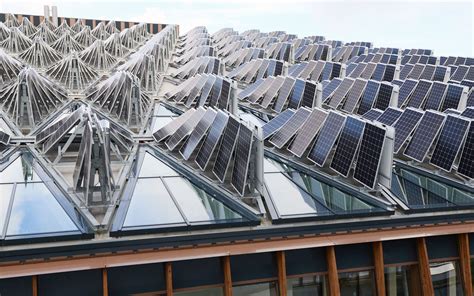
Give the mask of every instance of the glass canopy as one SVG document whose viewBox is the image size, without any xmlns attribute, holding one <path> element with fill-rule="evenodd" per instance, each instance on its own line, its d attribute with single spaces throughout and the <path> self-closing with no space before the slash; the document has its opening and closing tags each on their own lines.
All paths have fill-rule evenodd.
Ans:
<svg viewBox="0 0 474 296">
<path fill-rule="evenodd" d="M 177 172 L 154 155 L 152 150 L 143 147 L 138 153 L 136 167 L 130 179 L 118 210 L 117 218 L 114 223 L 113 232 L 148 232 L 154 229 L 158 231 L 165 229 L 186 228 L 205 225 L 209 228 L 213 225 L 220 227 L 242 224 L 249 221 L 235 209 L 218 199 L 218 196 L 209 193 L 196 185 L 188 179 Z"/>
<path fill-rule="evenodd" d="M 304 173 L 291 168 L 270 158 L 266 158 L 264 162 L 264 176 L 266 188 L 268 193 L 267 204 L 272 205 L 275 211 L 272 219 L 287 219 L 309 217 L 323 217 L 345 215 L 366 215 L 370 213 L 384 213 L 384 209 L 343 191 L 331 185 L 318 180 Z"/>
<path fill-rule="evenodd" d="M 47 176 L 39 165 L 29 152 L 16 152 L 4 163 L 0 167 L 0 239 L 10 240 L 38 238 L 54 236 L 75 235 L 84 233 L 87 228 L 81 216 L 74 209 L 64 196 Z"/>
<path fill-rule="evenodd" d="M 474 193 L 472 189 L 453 182 L 452 184 L 446 178 L 438 178 L 433 174 L 424 174 L 420 171 L 416 171 L 407 167 L 396 164 L 393 171 L 392 178 L 392 185 L 391 190 L 394 195 L 409 208 L 414 211 L 427 210 L 455 208 L 470 206 L 474 206 Z"/>
</svg>

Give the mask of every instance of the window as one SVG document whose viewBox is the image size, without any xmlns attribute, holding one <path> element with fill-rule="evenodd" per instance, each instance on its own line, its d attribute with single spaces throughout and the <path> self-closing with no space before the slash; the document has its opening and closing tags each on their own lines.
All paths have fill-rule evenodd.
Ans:
<svg viewBox="0 0 474 296">
<path fill-rule="evenodd" d="M 328 295 L 328 288 L 327 277 L 323 275 L 312 275 L 294 278 L 287 279 L 287 287 L 288 295 L 297 296 L 307 296 L 305 295 L 319 296 Z"/>
<path fill-rule="evenodd" d="M 449 261 L 443 262 L 430 263 L 430 269 L 435 295 L 443 295 L 458 296 L 463 295 L 463 291 L 460 278 L 460 273 L 459 266 L 458 262 L 454 261 Z"/>
<path fill-rule="evenodd" d="M 277 282 L 266 282 L 266 283 L 262 283 L 246 285 L 236 286 L 233 287 L 233 296 L 277 296 L 278 294 Z"/>
<path fill-rule="evenodd" d="M 373 270 L 368 270 L 366 271 L 352 272 L 348 272 L 340 273 L 339 276 L 340 289 L 341 295 L 362 296 L 369 296 L 376 295 L 375 286 L 375 282 Z"/>
<path fill-rule="evenodd" d="M 404 265 L 406 266 L 401 266 L 385 267 L 386 296 L 401 296 L 416 295 L 417 291 L 421 291 L 419 273 L 418 269 L 418 265 Z"/>
</svg>

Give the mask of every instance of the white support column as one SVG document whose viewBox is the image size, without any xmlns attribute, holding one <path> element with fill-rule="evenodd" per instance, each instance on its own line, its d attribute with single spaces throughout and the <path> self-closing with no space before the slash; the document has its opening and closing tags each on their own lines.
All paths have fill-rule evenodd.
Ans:
<svg viewBox="0 0 474 296">
<path fill-rule="evenodd" d="M 48 5 L 44 5 L 44 15 L 45 21 L 48 20 L 50 20 L 50 12 L 49 7 Z"/>
<path fill-rule="evenodd" d="M 54 23 L 57 27 L 58 25 L 58 17 L 57 6 L 52 6 L 52 19 L 53 25 Z"/>
</svg>

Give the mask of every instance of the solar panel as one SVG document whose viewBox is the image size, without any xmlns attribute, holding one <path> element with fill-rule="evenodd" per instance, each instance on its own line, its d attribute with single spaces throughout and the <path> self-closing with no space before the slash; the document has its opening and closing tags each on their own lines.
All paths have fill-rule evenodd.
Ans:
<svg viewBox="0 0 474 296">
<path fill-rule="evenodd" d="M 362 135 L 365 126 L 365 122 L 352 116 L 348 116 L 345 123 L 340 136 L 330 167 L 343 176 L 347 177 L 357 151 Z"/>
<path fill-rule="evenodd" d="M 380 83 L 376 81 L 369 80 L 366 87 L 363 95 L 362 96 L 360 104 L 357 113 L 362 115 L 366 113 L 367 111 L 371 109 L 377 96 L 379 89 Z"/>
<path fill-rule="evenodd" d="M 432 86 L 425 103 L 424 109 L 428 110 L 430 109 L 435 110 L 439 110 L 444 98 L 446 90 L 448 86 L 446 83 L 438 82 L 433 82 Z"/>
<path fill-rule="evenodd" d="M 469 69 L 469 67 L 462 65 L 460 65 L 452 75 L 450 78 L 450 80 L 457 81 L 462 81 L 466 75 Z"/>
<path fill-rule="evenodd" d="M 329 99 L 338 87 L 341 84 L 342 80 L 338 78 L 336 78 L 332 80 L 324 87 L 323 86 L 322 95 L 322 101 L 325 102 Z"/>
<path fill-rule="evenodd" d="M 462 150 L 457 171 L 460 174 L 468 178 L 474 178 L 474 124 L 471 124 Z"/>
<path fill-rule="evenodd" d="M 446 116 L 441 113 L 437 113 L 433 111 L 426 111 L 421 120 L 412 138 L 403 154 L 411 158 L 422 163 L 431 146 L 440 129 L 444 122 Z"/>
<path fill-rule="evenodd" d="M 407 108 L 400 117 L 398 121 L 394 124 L 395 134 L 394 149 L 394 153 L 398 153 L 400 149 L 413 131 L 416 127 L 423 116 L 423 112 L 415 110 L 416 109 Z"/>
<path fill-rule="evenodd" d="M 264 125 L 262 126 L 263 138 L 264 140 L 268 138 L 274 134 L 277 131 L 294 115 L 295 111 L 296 110 L 290 109 L 286 109 L 286 110 L 279 114 L 271 120 Z"/>
<path fill-rule="evenodd" d="M 403 111 L 399 109 L 395 108 L 389 107 L 377 118 L 377 121 L 386 125 L 391 126 L 398 120 L 403 113 Z"/>
<path fill-rule="evenodd" d="M 261 84 L 248 98 L 248 100 L 252 103 L 257 103 L 260 99 L 268 90 L 271 86 L 275 78 L 271 77 L 269 77 L 265 79 L 264 83 Z"/>
<path fill-rule="evenodd" d="M 303 107 L 298 109 L 294 115 L 284 124 L 281 127 L 273 136 L 270 141 L 274 146 L 281 149 L 297 132 L 305 122 L 310 114 L 311 114 L 311 110 Z"/>
<path fill-rule="evenodd" d="M 240 122 L 236 119 L 234 117 L 230 117 L 224 130 L 220 147 L 217 154 L 215 163 L 213 168 L 213 172 L 216 177 L 222 182 L 224 182 L 225 178 L 232 156 L 238 136 L 240 126 Z"/>
<path fill-rule="evenodd" d="M 227 109 L 228 107 L 229 102 L 230 98 L 230 82 L 226 80 L 223 80 L 223 83 L 219 99 L 218 104 L 218 108 L 221 109 Z"/>
<path fill-rule="evenodd" d="M 382 110 L 384 110 L 389 107 L 391 102 L 393 89 L 393 86 L 387 83 L 381 83 L 379 89 L 379 90 L 376 101 L 375 102 L 375 108 Z"/>
<path fill-rule="evenodd" d="M 310 80 L 318 82 L 319 80 L 320 82 L 320 77 L 323 70 L 326 62 L 322 61 L 317 61 L 316 65 L 312 71 L 309 78 Z"/>
<path fill-rule="evenodd" d="M 296 79 L 290 77 L 286 77 L 284 82 L 281 88 L 280 88 L 278 96 L 276 101 L 275 104 L 272 109 L 277 112 L 281 112 L 284 108 L 287 102 L 292 89 L 294 84 L 295 84 Z"/>
<path fill-rule="evenodd" d="M 210 158 L 211 158 L 218 143 L 229 118 L 227 114 L 219 110 L 213 122 L 205 139 L 196 156 L 195 163 L 202 169 L 200 170 L 205 170 L 209 162 Z"/>
<path fill-rule="evenodd" d="M 205 84 L 202 89 L 201 93 L 197 99 L 198 105 L 198 106 L 202 106 L 206 105 L 208 100 L 209 100 L 209 96 L 211 92 L 212 87 L 216 79 L 216 76 L 210 75 L 207 80 Z"/>
<path fill-rule="evenodd" d="M 360 76 L 364 71 L 367 65 L 366 63 L 359 63 L 353 71 L 348 76 L 348 77 L 355 78 L 359 78 Z"/>
<path fill-rule="evenodd" d="M 202 118 L 206 112 L 206 111 L 203 107 L 199 107 L 179 128 L 177 128 L 175 132 L 171 134 L 165 143 L 169 150 L 174 150 L 184 139 L 186 137 L 191 133 L 198 123 Z"/>
<path fill-rule="evenodd" d="M 474 89 L 471 89 L 470 93 L 467 99 L 466 105 L 469 106 L 474 106 Z"/>
<path fill-rule="evenodd" d="M 374 121 L 378 119 L 378 117 L 384 112 L 381 110 L 373 108 L 362 115 L 362 117 L 368 120 Z"/>
<path fill-rule="evenodd" d="M 10 135 L 6 133 L 0 129 L 0 143 L 4 145 L 8 145 L 10 140 Z"/>
<path fill-rule="evenodd" d="M 304 91 L 305 87 L 305 81 L 301 79 L 296 79 L 290 99 L 288 106 L 288 108 L 296 109 L 300 106 Z"/>
<path fill-rule="evenodd" d="M 249 165 L 252 146 L 253 140 L 253 132 L 243 124 L 241 123 L 238 137 L 236 145 L 236 150 L 234 166 L 232 171 L 231 184 L 242 197 L 245 193 L 246 185 Z"/>
<path fill-rule="evenodd" d="M 309 154 L 308 159 L 320 166 L 324 166 L 324 164 L 333 146 L 337 139 L 346 119 L 346 117 L 338 113 L 330 111 L 320 131 L 316 141 Z"/>
<path fill-rule="evenodd" d="M 332 62 L 326 62 L 323 69 L 321 77 L 321 80 L 330 80 L 332 72 L 333 64 Z"/>
<path fill-rule="evenodd" d="M 474 119 L 474 107 L 469 107 L 467 108 L 460 114 L 464 117 L 471 118 L 469 119 Z"/>
<path fill-rule="evenodd" d="M 313 109 L 313 110 L 299 130 L 290 146 L 289 146 L 288 150 L 298 157 L 302 157 L 304 153 L 308 148 L 316 136 L 325 121 L 328 114 L 326 111 L 319 109 Z"/>
<path fill-rule="evenodd" d="M 203 138 L 216 117 L 217 113 L 214 109 L 208 108 L 205 113 L 203 117 L 196 126 L 196 127 L 190 134 L 189 138 L 180 150 L 180 154 L 182 155 L 185 160 L 188 160 L 196 149 Z"/>
<path fill-rule="evenodd" d="M 396 66 L 392 65 L 386 65 L 384 75 L 382 79 L 382 81 L 392 81 L 394 79 L 396 68 Z"/>
<path fill-rule="evenodd" d="M 346 111 L 350 113 L 353 113 L 360 99 L 362 94 L 364 91 L 367 84 L 367 81 L 363 79 L 356 79 L 353 85 L 349 91 L 346 97 L 346 100 L 342 108 L 345 112 Z"/>
<path fill-rule="evenodd" d="M 419 78 L 419 79 L 432 80 L 436 67 L 437 66 L 431 65 L 426 65 L 424 68 L 424 69 Z"/>
<path fill-rule="evenodd" d="M 250 85 L 242 91 L 240 92 L 238 96 L 240 99 L 244 99 L 251 95 L 265 80 L 266 79 L 259 79 L 254 83 Z"/>
<path fill-rule="evenodd" d="M 344 99 L 347 94 L 354 83 L 354 79 L 345 77 L 343 80 L 334 92 L 334 93 L 329 103 L 329 105 L 333 108 L 337 108 L 341 103 Z"/>
<path fill-rule="evenodd" d="M 268 107 L 274 100 L 277 95 L 278 92 L 282 86 L 285 80 L 285 77 L 281 76 L 277 76 L 273 81 L 273 82 L 263 98 L 261 103 L 259 104 L 264 108 L 268 108 Z"/>
<path fill-rule="evenodd" d="M 311 109 L 314 105 L 315 104 L 316 90 L 317 85 L 315 83 L 308 81 L 306 81 L 303 96 L 301 103 L 301 106 L 306 107 L 310 107 Z"/>
<path fill-rule="evenodd" d="M 384 75 L 385 71 L 386 65 L 381 63 L 378 63 L 371 78 L 371 79 L 379 81 L 381 81 Z"/>
<path fill-rule="evenodd" d="M 448 115 L 438 138 L 438 140 L 430 160 L 430 163 L 449 172 L 455 160 L 470 125 L 470 121 L 457 116 Z"/>
<path fill-rule="evenodd" d="M 374 188 L 376 184 L 381 156 L 384 144 L 386 129 L 369 123 L 366 123 L 362 138 L 360 145 L 358 156 L 354 173 L 354 179 L 366 186 L 370 188 Z"/>
<path fill-rule="evenodd" d="M 210 99 L 209 106 L 214 107 L 216 107 L 218 103 L 222 88 L 223 80 L 224 79 L 220 77 L 216 77 L 216 79 L 214 83 L 212 88 L 211 93 Z"/>
<path fill-rule="evenodd" d="M 444 82 L 446 79 L 447 67 L 443 66 L 437 66 L 433 76 L 433 80 L 436 81 Z"/>
<path fill-rule="evenodd" d="M 367 64 L 364 70 L 360 75 L 360 77 L 367 80 L 371 78 L 374 72 L 377 65 L 377 64 L 371 62 Z"/>
<path fill-rule="evenodd" d="M 406 64 L 401 68 L 399 77 L 401 80 L 405 80 L 413 69 L 414 67 L 414 65 L 410 64 Z"/>
<path fill-rule="evenodd" d="M 464 89 L 464 86 L 449 84 L 448 88 L 447 89 L 444 101 L 442 105 L 441 111 L 451 108 L 457 109 L 459 105 Z"/>
<path fill-rule="evenodd" d="M 412 79 L 420 79 L 421 74 L 423 71 L 425 67 L 425 65 L 423 64 L 418 64 L 420 63 L 416 64 L 415 64 L 412 70 L 408 76 L 407 77 L 407 78 Z"/>
<path fill-rule="evenodd" d="M 432 83 L 431 81 L 421 80 L 420 80 L 417 85 L 409 99 L 407 105 L 407 107 L 420 108 L 423 104 L 428 93 L 431 87 Z"/>
<path fill-rule="evenodd" d="M 48 139 L 43 146 L 43 152 L 45 153 L 49 151 L 56 143 L 60 141 L 63 136 L 71 130 L 74 126 L 76 124 L 80 121 L 84 111 L 82 107 L 72 113 L 64 122 Z"/>
<path fill-rule="evenodd" d="M 410 79 L 408 79 L 404 81 L 399 90 L 398 103 L 398 107 L 399 107 L 403 106 L 414 90 L 418 83 L 418 81 Z"/>
</svg>

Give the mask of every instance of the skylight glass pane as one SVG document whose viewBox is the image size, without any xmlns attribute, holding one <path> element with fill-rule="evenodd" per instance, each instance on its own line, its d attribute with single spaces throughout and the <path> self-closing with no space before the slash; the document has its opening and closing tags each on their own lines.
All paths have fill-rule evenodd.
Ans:
<svg viewBox="0 0 474 296">
<path fill-rule="evenodd" d="M 176 206 L 161 180 L 157 178 L 151 179 L 138 179 L 126 216 L 123 226 L 126 227 L 132 227 L 167 224 L 177 224 L 185 222 Z"/>
<path fill-rule="evenodd" d="M 276 207 L 280 215 L 284 216 L 289 215 L 298 215 L 322 213 L 327 213 L 328 211 L 323 209 L 320 205 L 316 203 L 314 199 L 308 194 L 291 181 L 281 173 L 272 173 L 264 175 L 264 177 L 267 188 Z"/>
<path fill-rule="evenodd" d="M 177 172 L 161 161 L 147 152 L 145 154 L 143 163 L 139 173 L 139 177 L 149 177 L 170 176 L 176 176 L 180 175 Z"/>
<path fill-rule="evenodd" d="M 153 129 L 151 129 L 153 133 L 173 120 L 171 117 L 153 117 L 152 128 Z"/>
<path fill-rule="evenodd" d="M 37 181 L 42 181 L 37 175 L 30 163 L 25 159 L 26 155 L 21 155 L 0 173 L 0 183 L 26 182 Z"/>
<path fill-rule="evenodd" d="M 17 184 L 12 210 L 7 231 L 7 236 L 20 235 L 26 235 L 46 233 L 60 232 L 77 231 L 78 229 L 48 189 L 43 183 L 24 183 L 22 184 Z"/>
<path fill-rule="evenodd" d="M 186 179 L 179 177 L 173 178 L 165 178 L 164 180 L 186 217 L 191 222 L 216 221 L 225 220 L 242 219 L 241 215 L 231 210 L 222 203 L 195 186 Z"/>
<path fill-rule="evenodd" d="M 0 236 L 2 235 L 9 206 L 12 194 L 13 185 L 11 184 L 6 184 L 4 185 L 0 185 Z"/>
<path fill-rule="evenodd" d="M 161 104 L 156 104 L 155 107 L 154 112 L 154 116 L 175 116 L 177 115 L 170 110 Z"/>
<path fill-rule="evenodd" d="M 350 212 L 364 210 L 371 210 L 375 208 L 356 197 L 345 193 L 334 187 L 319 181 L 312 177 L 302 173 L 294 172 L 288 173 L 295 182 L 303 187 L 331 210 L 335 212 Z"/>
</svg>

